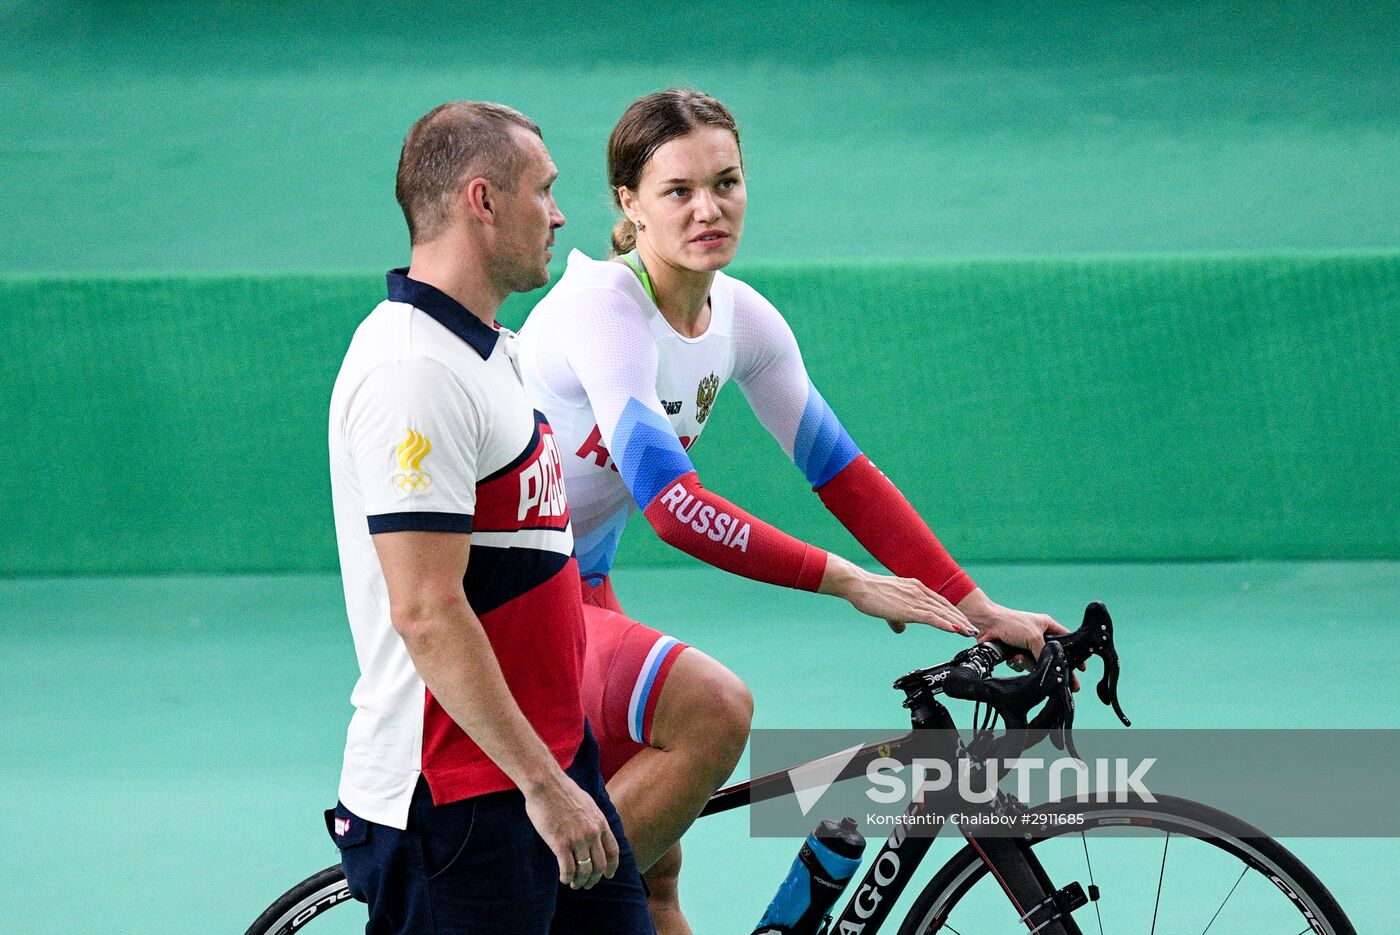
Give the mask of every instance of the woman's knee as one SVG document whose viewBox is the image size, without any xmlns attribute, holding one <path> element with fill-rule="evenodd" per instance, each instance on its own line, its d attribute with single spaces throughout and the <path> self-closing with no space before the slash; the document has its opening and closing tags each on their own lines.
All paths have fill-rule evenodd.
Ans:
<svg viewBox="0 0 1400 935">
<path fill-rule="evenodd" d="M 653 742 L 664 748 L 683 745 L 698 745 L 709 749 L 725 760 L 736 759 L 741 753 L 751 727 L 754 707 L 753 694 L 740 678 L 720 663 L 690 646 L 677 659 L 662 691 L 653 728 Z"/>
</svg>

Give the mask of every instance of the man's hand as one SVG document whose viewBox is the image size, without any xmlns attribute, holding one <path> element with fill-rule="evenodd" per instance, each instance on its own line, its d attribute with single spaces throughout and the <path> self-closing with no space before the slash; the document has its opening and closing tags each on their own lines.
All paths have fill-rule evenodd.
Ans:
<svg viewBox="0 0 1400 935">
<path fill-rule="evenodd" d="M 569 884 L 572 889 L 590 889 L 604 877 L 612 878 L 619 866 L 619 847 L 606 819 L 594 801 L 561 770 L 525 792 L 527 816 L 558 860 L 560 882 Z"/>
<path fill-rule="evenodd" d="M 1016 655 L 1008 659 L 1008 665 L 1016 671 L 1023 671 L 1033 666 L 1043 649 L 1046 635 L 1057 635 L 1070 632 L 1049 615 L 1011 609 L 992 602 L 979 587 L 965 597 L 957 606 L 980 629 L 979 642 L 997 639 L 1011 646 L 1027 650 L 1029 655 Z M 1078 692 L 1079 686 L 1077 676 L 1073 676 L 1073 689 Z M 1079 668 L 1082 672 L 1086 668 L 1082 663 Z"/>
<path fill-rule="evenodd" d="M 819 592 L 842 597 L 863 613 L 886 620 L 891 629 L 898 633 L 904 630 L 907 622 L 921 623 L 964 636 L 975 636 L 979 632 L 958 608 L 916 579 L 871 574 L 834 554 L 830 554 Z"/>
</svg>

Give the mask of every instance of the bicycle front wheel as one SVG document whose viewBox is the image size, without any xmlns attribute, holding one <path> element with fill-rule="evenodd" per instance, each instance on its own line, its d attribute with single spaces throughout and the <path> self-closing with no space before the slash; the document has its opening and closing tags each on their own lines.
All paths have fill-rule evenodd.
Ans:
<svg viewBox="0 0 1400 935">
<path fill-rule="evenodd" d="M 1269 837 L 1208 806 L 1175 797 L 1159 796 L 1151 803 L 1136 799 L 1123 803 L 1077 803 L 1032 809 L 1032 813 L 1045 816 L 1083 814 L 1083 824 L 1046 824 L 1023 843 L 1057 888 L 1078 881 L 1087 893 L 1099 896 L 1072 914 L 1083 933 L 1178 931 L 1243 935 L 1247 933 L 1355 935 L 1353 926 L 1325 886 L 1289 851 Z M 960 934 L 1013 931 L 1020 923 L 1004 892 L 970 844 L 959 851 L 925 886 L 899 930 L 900 935 Z"/>
<path fill-rule="evenodd" d="M 294 886 L 275 900 L 257 919 L 244 935 L 293 935 L 313 920 L 322 918 L 327 911 L 352 899 L 341 866 L 336 864 L 312 875 Z M 364 913 L 336 913 L 340 918 L 336 927 L 318 923 L 314 930 L 325 935 L 337 935 L 341 932 L 364 932 Z"/>
</svg>

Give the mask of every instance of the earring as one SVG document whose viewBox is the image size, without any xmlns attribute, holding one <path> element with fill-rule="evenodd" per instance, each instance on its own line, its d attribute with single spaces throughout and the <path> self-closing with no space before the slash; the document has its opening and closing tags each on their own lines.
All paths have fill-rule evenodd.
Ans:
<svg viewBox="0 0 1400 935">
<path fill-rule="evenodd" d="M 645 226 L 643 222 L 639 219 L 633 221 L 635 229 L 639 232 L 645 231 Z"/>
</svg>

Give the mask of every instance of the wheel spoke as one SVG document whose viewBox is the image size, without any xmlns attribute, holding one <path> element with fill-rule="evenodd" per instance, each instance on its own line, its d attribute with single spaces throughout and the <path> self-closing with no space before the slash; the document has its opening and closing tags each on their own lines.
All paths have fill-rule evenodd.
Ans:
<svg viewBox="0 0 1400 935">
<path fill-rule="evenodd" d="M 1150 935 L 1155 935 L 1155 927 L 1160 906 L 1160 900 L 1164 875 L 1167 852 L 1172 832 L 1168 831 L 1165 839 L 1161 866 L 1154 910 Z"/>
<path fill-rule="evenodd" d="M 1080 831 L 1091 888 L 1095 885 L 1094 877 L 1087 844 L 1087 837 L 1084 831 Z M 1104 935 L 1099 900 L 1093 900 L 1098 925 L 1099 935 Z"/>
<path fill-rule="evenodd" d="M 1202 933 L 1202 935 L 1206 935 L 1230 898 L 1248 871 L 1248 866 L 1246 865 L 1223 901 Z"/>
</svg>

